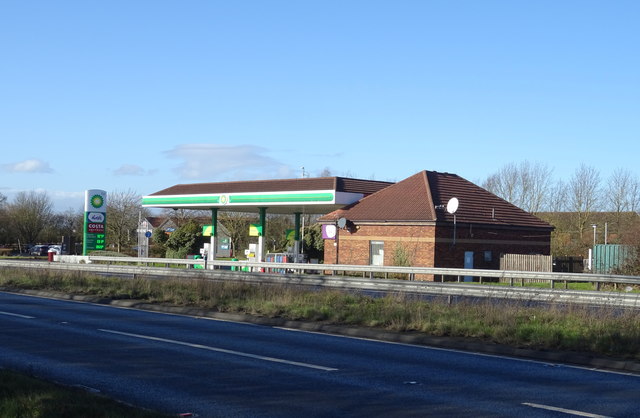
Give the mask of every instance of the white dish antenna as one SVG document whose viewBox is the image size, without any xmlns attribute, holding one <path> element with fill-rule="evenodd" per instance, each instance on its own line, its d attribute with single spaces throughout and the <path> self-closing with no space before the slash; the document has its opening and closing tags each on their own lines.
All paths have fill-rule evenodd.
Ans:
<svg viewBox="0 0 640 418">
<path fill-rule="evenodd" d="M 449 214 L 454 214 L 457 210 L 459 206 L 459 201 L 456 197 L 452 197 L 448 202 L 446 206 L 446 209 Z"/>
</svg>

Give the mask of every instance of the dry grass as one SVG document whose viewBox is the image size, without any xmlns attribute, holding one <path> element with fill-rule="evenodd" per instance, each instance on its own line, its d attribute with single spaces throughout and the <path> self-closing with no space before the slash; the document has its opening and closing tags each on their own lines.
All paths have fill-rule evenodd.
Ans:
<svg viewBox="0 0 640 418">
<path fill-rule="evenodd" d="M 139 409 L 122 404 L 112 400 L 77 389 L 60 386 L 45 382 L 31 377 L 6 370 L 0 370 L 0 416 L 5 417 L 40 418 L 86 417 L 105 418 L 128 417 L 147 418 L 169 417 L 169 415 Z"/>
<path fill-rule="evenodd" d="M 45 289 L 78 294 L 90 294 L 104 297 L 137 299 L 155 303 L 200 307 L 225 312 L 238 312 L 247 314 L 359 326 L 374 327 L 403 332 L 418 332 L 430 335 L 476 338 L 497 343 L 540 349 L 554 349 L 587 352 L 626 358 L 640 359 L 640 312 L 613 308 L 597 308 L 578 305 L 530 306 L 526 304 L 495 299 L 477 300 L 450 304 L 445 300 L 425 300 L 398 294 L 380 298 L 332 290 L 310 290 L 302 288 L 271 285 L 253 285 L 229 282 L 215 282 L 207 280 L 178 280 L 120 279 L 88 276 L 82 273 L 67 274 L 20 270 L 9 272 L 5 270 L 0 273 L 0 286 L 7 288 Z"/>
</svg>

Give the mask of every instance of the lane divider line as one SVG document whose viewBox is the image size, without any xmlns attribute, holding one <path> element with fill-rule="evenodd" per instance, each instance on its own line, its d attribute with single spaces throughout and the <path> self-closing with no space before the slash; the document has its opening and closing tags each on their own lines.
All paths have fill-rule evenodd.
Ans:
<svg viewBox="0 0 640 418">
<path fill-rule="evenodd" d="M 581 411 L 574 410 L 551 406 L 533 403 L 523 403 L 523 405 L 528 406 L 534 408 L 542 409 L 559 412 L 571 415 L 586 417 L 591 418 L 612 418 L 603 415 L 595 414 L 590 413 Z"/>
<path fill-rule="evenodd" d="M 0 314 L 10 316 L 17 317 L 25 319 L 35 319 L 36 317 L 25 315 L 8 312 L 0 311 Z"/>
<path fill-rule="evenodd" d="M 106 329 L 98 329 L 98 331 L 119 335 L 142 339 L 167 343 L 216 352 L 254 359 L 302 367 L 326 371 L 336 371 L 340 369 L 313 364 L 259 355 L 237 351 L 191 343 L 187 342 L 169 339 L 151 336 L 124 332 Z"/>
</svg>

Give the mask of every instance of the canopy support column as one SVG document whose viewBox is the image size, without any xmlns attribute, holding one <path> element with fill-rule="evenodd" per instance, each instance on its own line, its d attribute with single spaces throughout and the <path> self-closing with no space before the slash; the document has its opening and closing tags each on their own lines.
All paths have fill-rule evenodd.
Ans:
<svg viewBox="0 0 640 418">
<path fill-rule="evenodd" d="M 259 210 L 260 221 L 260 225 L 258 241 L 258 247 L 257 262 L 265 262 L 264 255 L 264 246 L 265 242 L 264 237 L 266 233 L 266 207 L 260 207 Z"/>
<path fill-rule="evenodd" d="M 208 255 L 208 259 L 215 260 L 216 256 L 217 242 L 217 234 L 218 212 L 218 208 L 211 208 L 212 224 L 212 228 L 210 242 L 210 250 Z"/>
<path fill-rule="evenodd" d="M 294 243 L 294 248 L 295 262 L 301 262 L 299 255 L 300 255 L 302 247 L 300 239 L 301 221 L 301 213 L 296 211 L 295 216 L 295 220 Z"/>
</svg>

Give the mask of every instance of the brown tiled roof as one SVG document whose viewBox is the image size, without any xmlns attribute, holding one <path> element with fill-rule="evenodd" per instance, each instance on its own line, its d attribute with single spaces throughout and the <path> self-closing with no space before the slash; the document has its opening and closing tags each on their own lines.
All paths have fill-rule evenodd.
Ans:
<svg viewBox="0 0 640 418">
<path fill-rule="evenodd" d="M 162 226 L 167 220 L 169 218 L 163 217 L 159 217 L 149 216 L 145 219 L 149 222 L 153 228 L 158 228 Z"/>
<path fill-rule="evenodd" d="M 392 222 L 423 222 L 448 221 L 453 222 L 454 216 L 443 209 L 436 209 L 436 206 L 444 205 L 455 196 L 459 201 L 459 207 L 455 214 L 457 222 L 547 228 L 553 228 L 549 224 L 478 186 L 454 174 L 423 171 L 379 191 L 345 208 L 337 210 L 320 218 L 320 221 L 333 221 L 343 216 L 351 221 Z"/>
<path fill-rule="evenodd" d="M 286 179 L 207 183 L 183 184 L 175 185 L 152 194 L 149 196 L 207 194 L 277 192 L 321 190 L 334 190 L 338 192 L 357 193 L 368 195 L 388 186 L 394 183 L 379 181 L 355 179 L 340 177 L 320 177 L 316 178 Z"/>
</svg>

